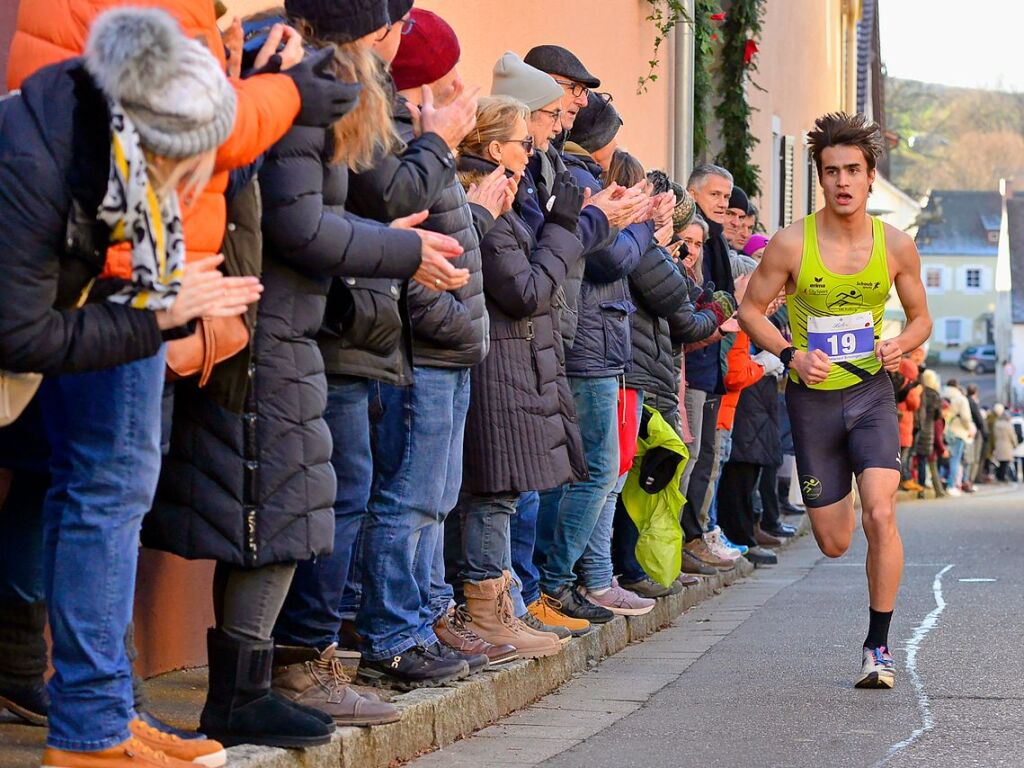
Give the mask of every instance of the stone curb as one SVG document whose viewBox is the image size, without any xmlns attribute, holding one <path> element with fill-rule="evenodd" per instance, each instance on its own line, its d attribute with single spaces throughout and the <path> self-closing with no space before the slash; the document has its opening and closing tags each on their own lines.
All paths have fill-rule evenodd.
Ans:
<svg viewBox="0 0 1024 768">
<path fill-rule="evenodd" d="M 633 642 L 638 642 L 668 625 L 685 611 L 710 598 L 727 586 L 752 573 L 755 568 L 742 558 L 734 570 L 707 578 L 679 594 L 658 600 L 653 612 L 641 617 L 618 617 L 583 637 L 574 639 L 557 655 L 541 659 L 512 662 L 447 687 L 420 690 L 395 696 L 391 701 L 402 710 L 402 720 L 393 724 L 370 728 L 340 728 L 328 745 L 304 750 L 289 750 L 251 746 L 234 747 L 228 750 L 230 765 L 248 768 L 384 768 L 445 746 L 488 725 L 552 692 L 575 675 L 587 671 L 603 658 L 617 653 Z"/>
</svg>

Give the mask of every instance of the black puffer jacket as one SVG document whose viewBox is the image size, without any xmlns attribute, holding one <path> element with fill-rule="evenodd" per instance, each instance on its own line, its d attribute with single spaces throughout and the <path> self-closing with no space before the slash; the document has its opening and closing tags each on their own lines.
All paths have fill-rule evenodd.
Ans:
<svg viewBox="0 0 1024 768">
<path fill-rule="evenodd" d="M 464 249 L 464 254 L 450 262 L 456 267 L 469 269 L 470 281 L 462 288 L 446 292 L 431 291 L 416 283 L 408 285 L 408 303 L 413 332 L 413 356 L 415 365 L 445 368 L 468 368 L 483 360 L 489 348 L 488 318 L 483 291 L 483 279 L 481 268 L 480 240 L 493 225 L 493 217 L 482 207 L 469 204 L 461 184 L 453 178 L 430 207 L 429 217 L 419 227 L 454 237 Z M 410 141 L 414 136 L 411 118 L 406 110 L 396 116 L 396 125 L 403 140 Z"/>
<path fill-rule="evenodd" d="M 538 241 L 518 211 L 528 192 L 521 186 L 514 209 L 500 217 L 482 241 L 484 287 L 490 319 L 491 350 L 487 357 L 472 370 L 470 403 L 465 434 L 463 489 L 473 493 L 517 492 L 547 489 L 586 478 L 586 463 L 572 399 L 565 373 L 563 348 L 558 328 L 559 312 L 552 300 L 572 264 L 580 259 L 583 248 L 577 236 L 556 225 L 545 226 Z M 493 163 L 474 157 L 461 157 L 459 167 L 464 184 L 474 183 L 495 168 Z"/>
<path fill-rule="evenodd" d="M 635 310 L 629 291 L 627 278 L 653 240 L 653 224 L 649 222 L 630 226 L 619 232 L 614 242 L 608 248 L 586 253 L 585 269 L 577 304 L 578 320 L 574 342 L 567 354 L 567 373 L 575 377 L 605 377 L 620 376 L 631 366 L 630 329 L 629 317 Z M 567 168 L 579 185 L 596 192 L 603 188 L 598 179 L 602 169 L 587 154 L 565 154 Z"/>
<path fill-rule="evenodd" d="M 329 295 L 326 321 L 318 337 L 327 373 L 371 378 L 397 385 L 412 383 L 411 325 L 405 306 L 405 282 L 396 280 L 348 277 L 336 279 Z M 432 207 L 455 181 L 455 160 L 447 145 L 436 133 L 425 133 L 418 137 L 412 135 L 411 119 L 403 101 L 395 100 L 394 114 L 408 143 L 401 155 L 386 154 L 369 170 L 350 174 L 347 207 L 351 213 L 385 223 Z"/>
<path fill-rule="evenodd" d="M 774 376 L 765 376 L 754 384 L 742 390 L 737 405 L 732 438 L 732 450 L 730 461 L 750 463 L 765 466 L 778 466 L 782 460 L 781 436 L 779 423 L 778 382 Z"/>
<path fill-rule="evenodd" d="M 157 354 L 163 339 L 153 313 L 99 300 L 74 311 L 74 306 L 83 290 L 103 269 L 109 237 L 108 227 L 96 221 L 95 213 L 106 190 L 109 167 L 110 128 L 107 102 L 78 59 L 42 69 L 24 82 L 22 92 L 0 102 L 0 297 L 0 370 L 57 374 L 107 369 Z M 104 294 L 97 283 L 92 296 Z"/>
<path fill-rule="evenodd" d="M 712 310 L 695 311 L 690 295 L 694 284 L 679 271 L 667 252 L 655 243 L 645 253 L 629 277 L 630 292 L 637 310 L 631 317 L 632 368 L 626 375 L 627 386 L 648 392 L 670 401 L 678 402 L 679 370 L 673 348 L 681 344 L 698 342 L 712 335 L 717 327 L 717 320 Z"/>
<path fill-rule="evenodd" d="M 542 212 L 550 196 L 549 184 L 561 172 L 567 170 L 561 151 L 565 136 L 558 142 L 553 141 L 545 152 L 536 152 L 529 162 L 526 178 L 532 181 L 536 194 L 523 205 L 523 217 L 538 237 L 544 218 Z M 569 348 L 573 347 L 578 324 L 578 301 L 586 263 L 586 259 L 573 262 L 563 285 L 556 294 L 555 301 L 559 307 L 561 332 L 565 346 Z M 586 206 L 581 212 L 577 228 L 577 235 L 584 247 L 584 255 L 595 253 L 599 256 L 614 244 L 619 232 L 617 228 L 611 227 L 605 214 L 595 206 Z"/>
<path fill-rule="evenodd" d="M 410 278 L 420 264 L 420 241 L 416 234 L 353 219 L 340 213 L 347 196 L 348 170 L 332 163 L 332 133 L 296 125 L 270 151 L 260 173 L 263 206 L 264 292 L 259 303 L 254 348 L 254 383 L 244 414 L 204 412 L 205 433 L 174 434 L 172 451 L 180 458 L 180 472 L 164 471 L 157 505 L 146 519 L 144 543 L 189 558 L 210 558 L 245 566 L 306 559 L 333 549 L 335 477 L 330 461 L 333 441 L 322 416 L 327 402 L 323 359 L 314 338 L 321 326 L 331 279 L 338 276 Z"/>
</svg>

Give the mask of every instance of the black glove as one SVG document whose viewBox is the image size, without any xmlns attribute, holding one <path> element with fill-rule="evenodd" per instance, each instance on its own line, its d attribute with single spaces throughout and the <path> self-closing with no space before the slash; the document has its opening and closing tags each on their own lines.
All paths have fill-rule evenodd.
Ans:
<svg viewBox="0 0 1024 768">
<path fill-rule="evenodd" d="M 571 233 L 575 234 L 584 197 L 584 193 L 577 184 L 568 171 L 563 171 L 557 175 L 552 185 L 545 218 L 546 222 L 562 227 Z"/>
<path fill-rule="evenodd" d="M 360 84 L 340 81 L 326 71 L 333 58 L 333 49 L 327 48 L 313 53 L 307 53 L 302 62 L 282 73 L 292 78 L 299 92 L 302 106 L 294 124 L 311 127 L 329 127 L 356 106 L 361 88 Z"/>
</svg>

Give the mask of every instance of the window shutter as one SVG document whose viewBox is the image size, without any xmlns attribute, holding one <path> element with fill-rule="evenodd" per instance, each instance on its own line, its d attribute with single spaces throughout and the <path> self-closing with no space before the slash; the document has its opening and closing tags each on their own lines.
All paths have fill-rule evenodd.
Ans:
<svg viewBox="0 0 1024 768">
<path fill-rule="evenodd" d="M 785 175 L 783 205 L 783 225 L 787 226 L 792 223 L 794 216 L 794 195 L 796 140 L 794 136 L 784 136 L 784 159 Z"/>
<path fill-rule="evenodd" d="M 993 287 L 993 275 L 992 270 L 987 267 L 981 267 L 981 288 L 986 291 L 991 291 Z"/>
<path fill-rule="evenodd" d="M 956 268 L 955 277 L 955 282 L 953 286 L 954 289 L 962 291 L 967 289 L 967 268 L 962 266 Z"/>
<path fill-rule="evenodd" d="M 818 187 L 817 172 L 813 157 L 809 150 L 805 148 L 806 199 L 806 205 L 805 214 L 809 215 L 814 213 L 817 208 L 817 191 Z"/>
</svg>

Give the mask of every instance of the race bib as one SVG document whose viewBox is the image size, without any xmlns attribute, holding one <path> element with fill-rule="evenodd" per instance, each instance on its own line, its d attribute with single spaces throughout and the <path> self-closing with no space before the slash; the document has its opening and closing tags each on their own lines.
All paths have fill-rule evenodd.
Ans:
<svg viewBox="0 0 1024 768">
<path fill-rule="evenodd" d="M 834 362 L 857 360 L 873 354 L 875 349 L 874 326 L 871 312 L 863 312 L 849 315 L 824 317 L 808 316 L 808 351 L 821 350 Z"/>
</svg>

